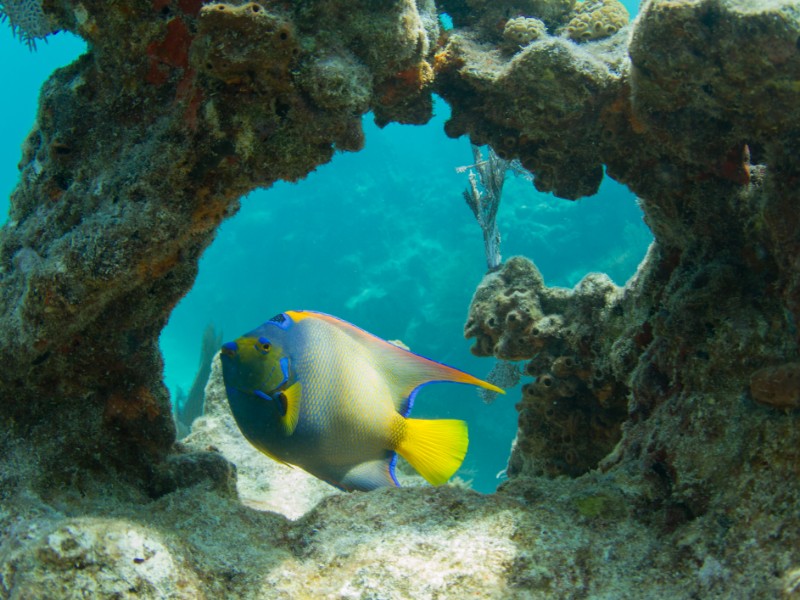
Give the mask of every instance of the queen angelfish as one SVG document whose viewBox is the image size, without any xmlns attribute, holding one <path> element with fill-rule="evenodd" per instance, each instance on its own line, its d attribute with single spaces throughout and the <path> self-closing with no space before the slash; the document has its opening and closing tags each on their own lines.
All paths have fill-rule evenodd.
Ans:
<svg viewBox="0 0 800 600">
<path fill-rule="evenodd" d="M 246 439 L 260 451 L 281 462 L 294 465 L 343 490 L 366 490 L 399 485 L 394 472 L 397 454 L 401 455 L 428 481 L 436 486 L 445 482 L 459 469 L 468 448 L 467 424 L 459 420 L 427 420 L 407 418 L 419 388 L 429 382 L 447 381 L 470 384 L 503 393 L 500 388 L 453 368 L 422 357 L 383 340 L 341 319 L 312 311 L 288 311 L 278 315 L 251 332 L 222 346 L 221 357 L 226 391 L 233 416 Z"/>
</svg>

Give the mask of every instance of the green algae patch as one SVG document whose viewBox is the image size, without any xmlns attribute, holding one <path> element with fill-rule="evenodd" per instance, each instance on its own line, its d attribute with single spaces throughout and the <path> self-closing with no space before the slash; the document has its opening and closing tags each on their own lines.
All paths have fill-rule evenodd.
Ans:
<svg viewBox="0 0 800 600">
<path fill-rule="evenodd" d="M 614 519 L 621 518 L 625 512 L 623 507 L 621 498 L 616 497 L 603 493 L 585 496 L 574 499 L 573 504 L 578 513 L 583 517 L 590 519 L 602 518 L 609 519 Z"/>
</svg>

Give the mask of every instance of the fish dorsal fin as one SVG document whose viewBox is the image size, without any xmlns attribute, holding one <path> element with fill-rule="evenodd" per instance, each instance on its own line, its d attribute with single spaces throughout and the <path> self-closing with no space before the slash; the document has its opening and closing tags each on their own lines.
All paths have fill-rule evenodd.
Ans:
<svg viewBox="0 0 800 600">
<path fill-rule="evenodd" d="M 284 431 L 287 436 L 292 434 L 295 430 L 298 422 L 300 409 L 300 402 L 302 390 L 301 382 L 297 381 L 288 388 L 280 393 L 283 397 L 282 399 L 285 403 L 285 412 L 280 418 Z"/>
<path fill-rule="evenodd" d="M 308 317 L 321 320 L 340 330 L 353 339 L 370 354 L 375 365 L 392 389 L 396 408 L 403 416 L 407 416 L 411 408 L 416 390 L 424 384 L 434 382 L 452 382 L 473 385 L 504 394 L 504 390 L 462 371 L 423 357 L 384 340 L 348 322 L 333 316 L 312 311 L 287 311 L 296 322 Z"/>
</svg>

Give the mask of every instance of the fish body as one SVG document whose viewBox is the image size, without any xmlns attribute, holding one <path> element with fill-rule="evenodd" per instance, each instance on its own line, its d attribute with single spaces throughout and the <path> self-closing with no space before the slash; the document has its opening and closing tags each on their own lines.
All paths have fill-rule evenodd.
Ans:
<svg viewBox="0 0 800 600">
<path fill-rule="evenodd" d="M 498 388 L 463 372 L 404 350 L 336 317 L 311 311 L 286 311 L 222 348 L 221 355 L 226 392 L 235 419 L 244 436 L 259 450 L 277 460 L 298 467 L 344 490 L 365 490 L 398 485 L 393 471 L 398 452 L 433 485 L 443 483 L 457 470 L 463 460 L 468 444 L 466 423 L 455 420 L 423 420 L 407 418 L 419 387 L 429 382 L 446 381 L 465 383 L 503 392 Z"/>
</svg>

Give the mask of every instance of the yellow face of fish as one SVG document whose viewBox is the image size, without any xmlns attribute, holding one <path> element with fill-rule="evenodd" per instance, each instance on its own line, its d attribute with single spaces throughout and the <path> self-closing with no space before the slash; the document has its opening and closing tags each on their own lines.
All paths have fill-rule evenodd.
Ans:
<svg viewBox="0 0 800 600">
<path fill-rule="evenodd" d="M 241 395 L 254 396 L 266 402 L 275 402 L 277 411 L 285 414 L 286 408 L 282 393 L 291 383 L 290 379 L 289 360 L 281 348 L 263 336 L 255 337 L 244 336 L 222 346 L 221 353 L 225 385 L 229 398 Z"/>
</svg>

